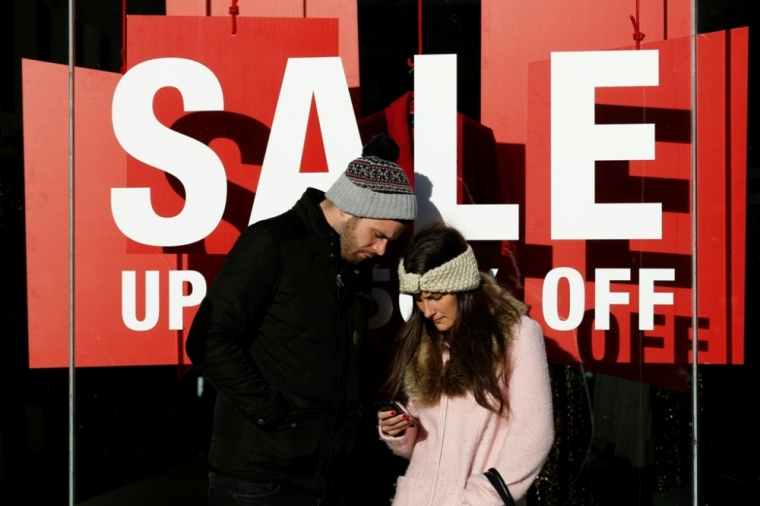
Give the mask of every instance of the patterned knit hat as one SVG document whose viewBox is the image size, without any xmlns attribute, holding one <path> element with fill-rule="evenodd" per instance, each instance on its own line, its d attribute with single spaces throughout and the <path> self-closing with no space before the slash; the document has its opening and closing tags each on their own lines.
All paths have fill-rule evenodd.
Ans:
<svg viewBox="0 0 760 506">
<path fill-rule="evenodd" d="M 398 158 L 398 148 L 395 142 L 387 136 L 381 135 L 374 137 L 365 147 L 362 157 L 353 160 L 326 193 L 326 197 L 340 209 L 357 217 L 411 221 L 416 220 L 417 202 L 409 181 L 402 168 L 388 158 Z"/>
</svg>

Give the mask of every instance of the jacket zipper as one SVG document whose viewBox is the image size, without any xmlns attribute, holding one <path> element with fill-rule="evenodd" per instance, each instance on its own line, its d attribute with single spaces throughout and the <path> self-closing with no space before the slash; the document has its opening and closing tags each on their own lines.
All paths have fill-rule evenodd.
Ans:
<svg viewBox="0 0 760 506">
<path fill-rule="evenodd" d="M 447 422 L 449 398 L 446 395 L 445 401 L 443 422 L 440 440 L 441 441 L 439 451 L 436 473 L 430 498 L 428 505 L 433 506 L 441 471 L 442 463 L 442 457 L 444 445 Z"/>
<path fill-rule="evenodd" d="M 343 328 L 340 313 L 341 304 L 343 299 L 340 292 L 341 288 L 346 288 L 341 276 L 345 268 L 345 264 L 339 271 L 340 262 L 340 256 L 338 255 L 335 261 L 335 270 L 338 272 L 336 276 L 336 298 L 337 328 L 339 339 L 339 357 L 338 386 L 337 391 L 338 399 L 336 407 L 336 412 L 330 425 L 329 440 L 330 453 L 326 464 L 323 473 L 322 483 L 323 495 L 326 495 L 327 485 L 327 481 L 329 478 L 329 469 L 330 469 L 335 450 L 334 446 L 335 426 L 336 421 L 341 412 L 342 397 L 343 353 L 343 340 L 345 336 L 342 335 Z M 347 294 L 347 289 L 343 295 Z"/>
</svg>

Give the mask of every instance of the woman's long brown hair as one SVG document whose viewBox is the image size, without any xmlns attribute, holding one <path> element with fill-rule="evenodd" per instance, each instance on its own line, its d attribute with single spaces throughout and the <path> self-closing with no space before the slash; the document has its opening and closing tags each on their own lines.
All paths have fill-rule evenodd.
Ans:
<svg viewBox="0 0 760 506">
<path fill-rule="evenodd" d="M 430 338 L 438 352 L 435 357 L 441 361 L 444 342 L 448 343 L 451 358 L 456 356 L 467 376 L 466 380 L 478 404 L 499 414 L 508 409 L 508 397 L 502 395 L 501 383 L 508 385 L 510 370 L 509 340 L 505 334 L 510 329 L 503 326 L 505 321 L 517 322 L 525 309 L 517 301 L 505 296 L 504 290 L 493 283 L 482 281 L 476 290 L 456 293 L 457 303 L 457 318 L 451 329 L 442 333 L 426 318 L 415 304 L 411 316 L 400 331 L 389 377 L 384 388 L 386 394 L 393 398 L 406 401 L 408 397 L 404 391 L 404 375 L 423 339 Z M 454 258 L 466 250 L 468 244 L 458 231 L 441 223 L 435 223 L 420 230 L 413 239 L 404 257 L 404 267 L 406 272 L 422 274 Z"/>
</svg>

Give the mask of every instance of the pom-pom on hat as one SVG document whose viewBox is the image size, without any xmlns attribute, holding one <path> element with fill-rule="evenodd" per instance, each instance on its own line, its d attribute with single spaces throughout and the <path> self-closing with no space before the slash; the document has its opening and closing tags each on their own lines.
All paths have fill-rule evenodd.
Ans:
<svg viewBox="0 0 760 506">
<path fill-rule="evenodd" d="M 383 134 L 373 137 L 364 148 L 361 157 L 353 160 L 326 193 L 326 197 L 342 210 L 357 217 L 406 221 L 416 220 L 417 202 L 410 183 L 402 168 L 395 163 L 399 155 L 399 149 L 394 140 Z"/>
</svg>

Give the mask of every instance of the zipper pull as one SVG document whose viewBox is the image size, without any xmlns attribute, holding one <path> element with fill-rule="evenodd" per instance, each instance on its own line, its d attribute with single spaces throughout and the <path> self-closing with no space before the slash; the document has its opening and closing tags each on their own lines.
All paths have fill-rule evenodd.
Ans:
<svg viewBox="0 0 760 506">
<path fill-rule="evenodd" d="M 337 274 L 336 279 L 337 285 L 342 288 L 344 287 L 344 284 L 341 277 L 341 274 Z"/>
</svg>

